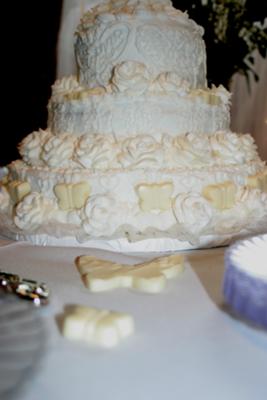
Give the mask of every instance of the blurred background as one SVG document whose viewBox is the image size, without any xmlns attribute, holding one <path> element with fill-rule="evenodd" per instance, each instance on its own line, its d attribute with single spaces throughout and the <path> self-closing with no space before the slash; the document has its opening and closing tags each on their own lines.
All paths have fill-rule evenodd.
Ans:
<svg viewBox="0 0 267 400">
<path fill-rule="evenodd" d="M 0 149 L 0 167 L 17 158 L 18 158 L 17 146 L 24 136 L 41 127 L 46 128 L 47 112 L 47 103 L 51 92 L 50 88 L 56 76 L 57 44 L 58 32 L 60 25 L 62 7 L 64 0 L 28 0 L 24 1 L 6 2 L 2 17 L 7 19 L 6 23 L 2 25 L 2 76 L 4 100 L 3 104 L 4 108 L 2 130 L 2 137 Z"/>
<path fill-rule="evenodd" d="M 73 33 L 82 13 L 102 0 L 28 0 L 7 5 L 6 15 L 8 20 L 8 29 L 4 28 L 2 35 L 4 42 L 2 51 L 3 63 L 4 124 L 2 124 L 2 143 L 0 147 L 0 166 L 18 158 L 17 145 L 25 136 L 35 130 L 46 127 L 47 115 L 47 105 L 51 92 L 51 86 L 56 78 L 74 73 L 76 68 L 73 53 Z M 177 0 L 172 3 L 177 8 L 188 12 L 189 16 L 205 28 L 204 38 L 207 50 L 207 64 L 208 84 L 222 84 L 232 92 L 231 127 L 233 131 L 252 134 L 257 144 L 261 157 L 267 161 L 267 14 L 267 0 Z"/>
</svg>

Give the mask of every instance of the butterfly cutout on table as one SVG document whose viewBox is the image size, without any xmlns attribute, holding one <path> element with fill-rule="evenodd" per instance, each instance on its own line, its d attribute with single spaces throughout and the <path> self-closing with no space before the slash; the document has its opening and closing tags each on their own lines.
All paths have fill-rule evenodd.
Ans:
<svg viewBox="0 0 267 400">
<path fill-rule="evenodd" d="M 167 280 L 178 276 L 184 270 L 184 257 L 180 254 L 173 254 L 173 255 L 156 258 L 151 261 L 149 261 L 131 266 L 110 261 L 99 259 L 93 256 L 81 256 L 75 261 L 79 272 L 85 285 L 90 291 L 95 292 L 107 291 L 117 288 L 129 288 L 140 291 L 151 293 L 157 293 L 161 291 L 165 288 Z"/>
</svg>

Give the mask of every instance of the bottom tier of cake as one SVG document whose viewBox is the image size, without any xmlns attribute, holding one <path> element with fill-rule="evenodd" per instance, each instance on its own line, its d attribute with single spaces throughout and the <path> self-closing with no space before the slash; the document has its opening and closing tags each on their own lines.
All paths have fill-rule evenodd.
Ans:
<svg viewBox="0 0 267 400">
<path fill-rule="evenodd" d="M 2 180 L 0 194 L 0 233 L 16 240 L 28 240 L 35 244 L 48 245 L 86 246 L 110 249 L 116 251 L 164 251 L 183 250 L 228 244 L 234 239 L 255 233 L 265 232 L 267 228 L 267 170 L 263 162 L 253 162 L 243 165 L 210 167 L 195 169 L 151 170 L 140 169 L 134 170 L 116 170 L 102 171 L 54 169 L 28 166 L 20 160 L 11 164 Z"/>
</svg>

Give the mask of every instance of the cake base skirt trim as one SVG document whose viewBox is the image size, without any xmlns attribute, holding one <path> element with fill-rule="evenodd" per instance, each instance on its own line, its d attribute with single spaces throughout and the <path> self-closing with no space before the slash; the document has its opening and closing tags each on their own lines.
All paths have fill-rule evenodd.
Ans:
<svg viewBox="0 0 267 400">
<path fill-rule="evenodd" d="M 93 248 L 110 251 L 124 253 L 163 252 L 184 251 L 205 248 L 210 248 L 229 245 L 234 240 L 246 236 L 245 233 L 237 235 L 211 235 L 201 236 L 198 243 L 192 243 L 172 238 L 152 238 L 131 242 L 126 238 L 121 238 L 109 240 L 103 239 L 92 239 L 80 242 L 73 236 L 67 236 L 58 238 L 47 234 L 29 234 L 12 232 L 11 230 L 6 229 L 4 230 L 0 230 L 0 235 L 4 237 L 18 241 L 24 241 L 29 242 L 35 245 L 45 246 Z"/>
</svg>

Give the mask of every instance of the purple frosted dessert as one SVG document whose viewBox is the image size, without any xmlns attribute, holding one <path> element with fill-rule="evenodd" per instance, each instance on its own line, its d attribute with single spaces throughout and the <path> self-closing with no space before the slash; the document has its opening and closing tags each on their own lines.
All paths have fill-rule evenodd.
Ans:
<svg viewBox="0 0 267 400">
<path fill-rule="evenodd" d="M 238 315 L 258 325 L 267 329 L 267 234 L 255 236 L 245 240 L 239 241 L 234 244 L 227 249 L 225 255 L 225 267 L 223 285 L 223 292 L 225 300 Z"/>
</svg>

